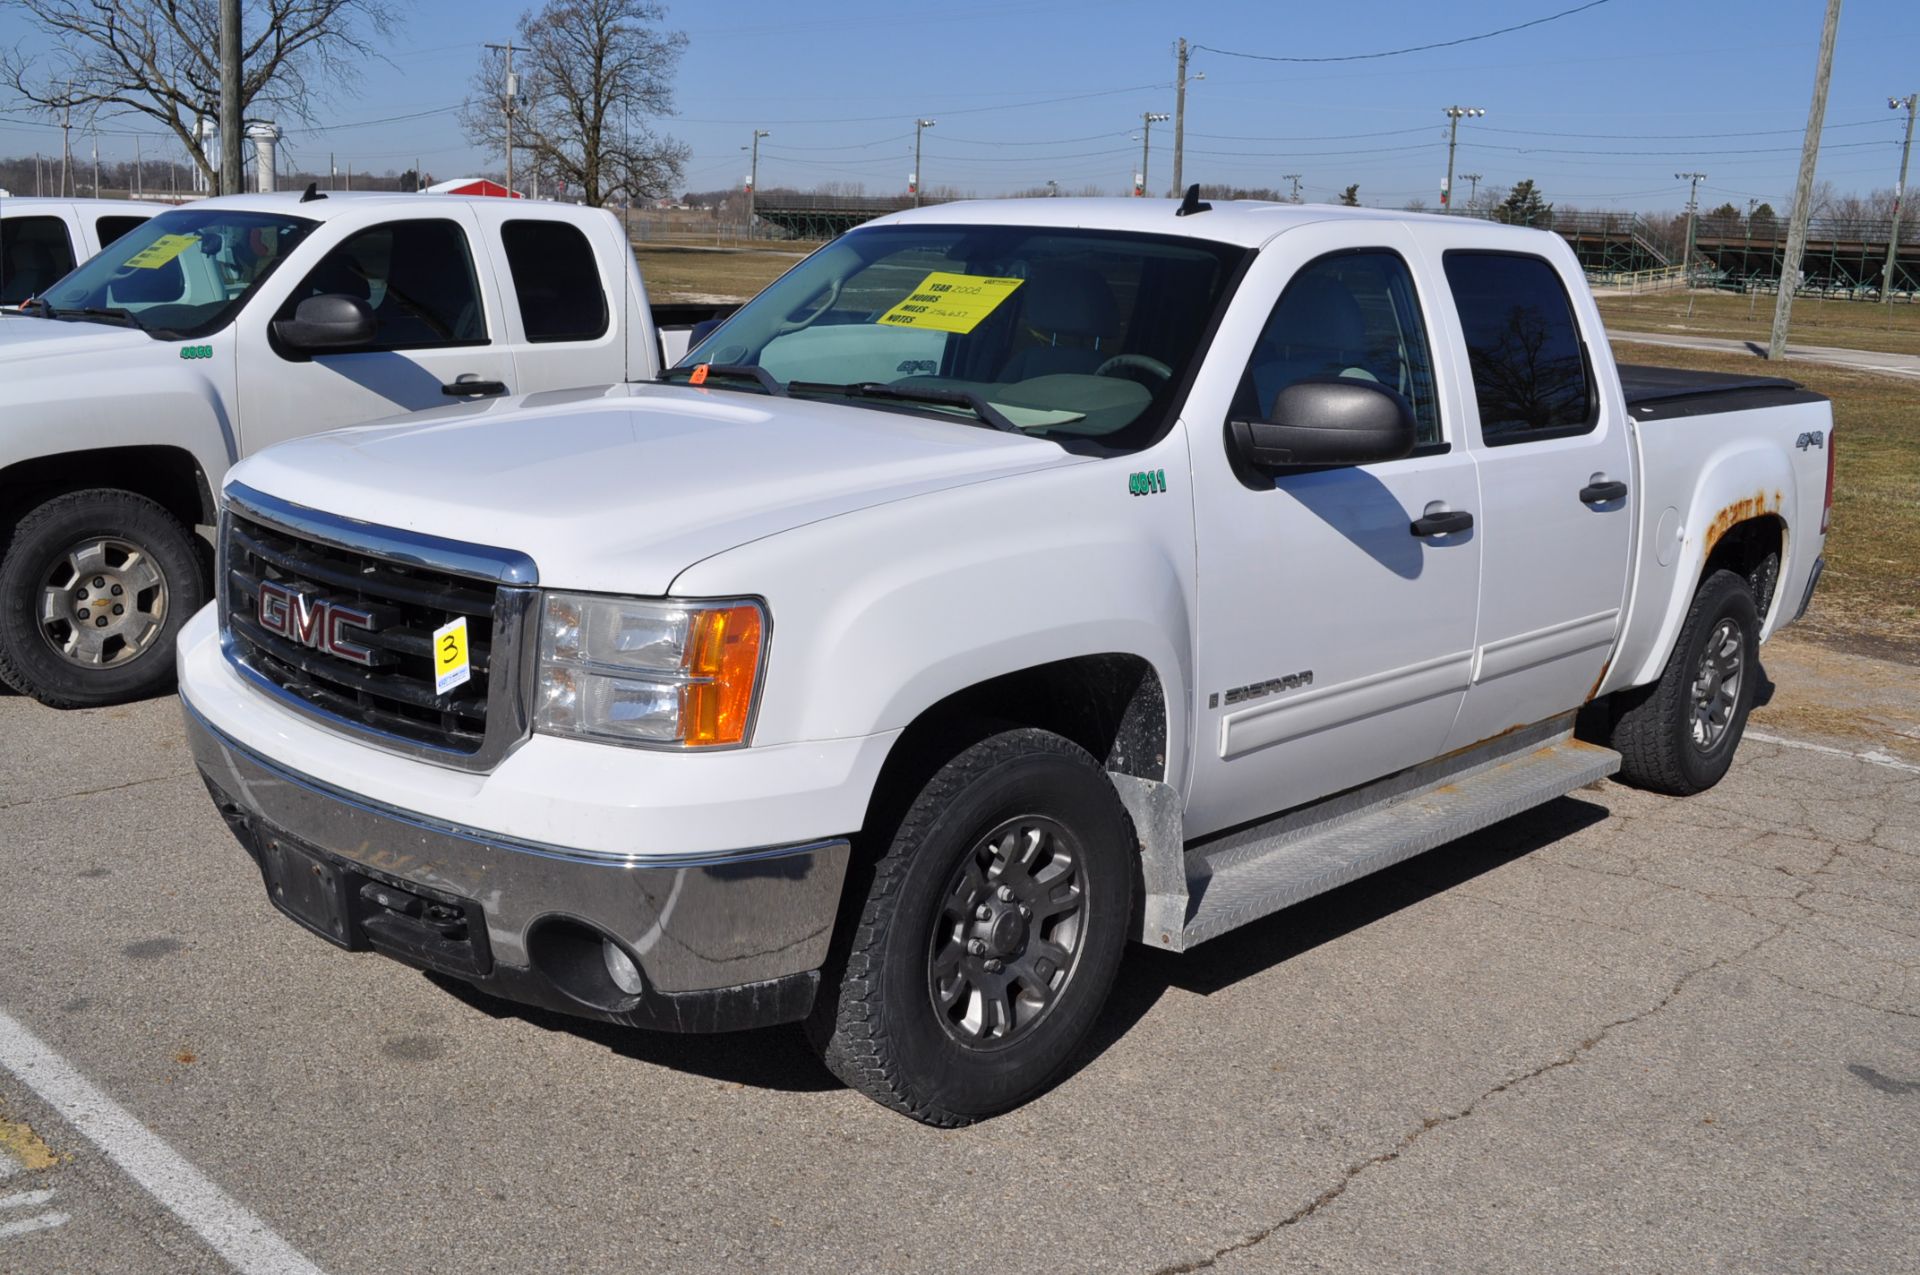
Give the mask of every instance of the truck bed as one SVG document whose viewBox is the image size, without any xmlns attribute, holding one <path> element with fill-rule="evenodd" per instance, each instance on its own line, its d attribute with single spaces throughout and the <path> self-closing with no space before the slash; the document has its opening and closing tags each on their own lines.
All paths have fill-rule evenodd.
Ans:
<svg viewBox="0 0 1920 1275">
<path fill-rule="evenodd" d="M 1641 365 L 1618 365 L 1626 403 L 1634 418 L 1641 421 L 1701 416 L 1790 403 L 1824 402 L 1826 398 L 1787 378 L 1720 373 Z"/>
</svg>

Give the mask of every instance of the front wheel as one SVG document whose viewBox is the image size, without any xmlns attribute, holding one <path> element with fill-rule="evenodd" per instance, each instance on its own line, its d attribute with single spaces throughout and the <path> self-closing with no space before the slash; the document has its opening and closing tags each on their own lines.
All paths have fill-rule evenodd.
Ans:
<svg viewBox="0 0 1920 1275">
<path fill-rule="evenodd" d="M 1620 777 L 1634 786 L 1675 795 L 1692 795 L 1714 786 L 1728 772 L 1757 689 L 1759 616 L 1751 588 L 1737 573 L 1720 569 L 1707 578 L 1697 590 L 1661 680 L 1634 692 L 1614 723 L 1611 742 L 1623 759 Z"/>
<path fill-rule="evenodd" d="M 1043 1092 L 1068 1067 L 1107 999 L 1121 959 L 1133 906 L 1136 838 L 1109 779 L 1086 751 L 1050 732 L 1023 727 L 996 734 L 963 751 L 939 769 L 910 805 L 875 868 L 836 995 L 824 998 L 815 1028 L 827 1066 L 849 1086 L 924 1123 L 953 1127 L 1008 1110 Z"/>
<path fill-rule="evenodd" d="M 206 601 L 206 588 L 191 532 L 156 502 L 124 490 L 96 489 L 69 493 L 45 502 L 20 521 L 0 567 L 0 681 L 53 707 L 91 707 L 162 692 L 173 683 L 173 642 L 185 620 Z"/>
</svg>

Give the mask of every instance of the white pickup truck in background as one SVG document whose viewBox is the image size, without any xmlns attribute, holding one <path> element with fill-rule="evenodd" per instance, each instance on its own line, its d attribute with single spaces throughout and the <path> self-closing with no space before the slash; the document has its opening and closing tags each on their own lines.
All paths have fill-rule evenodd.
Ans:
<svg viewBox="0 0 1920 1275">
<path fill-rule="evenodd" d="M 172 206 L 165 204 L 125 200 L 30 197 L 0 197 L 0 306 L 14 306 L 54 283 L 136 226 Z"/>
<path fill-rule="evenodd" d="M 288 443 L 238 466 L 227 483 L 217 604 L 190 621 L 178 647 L 183 708 L 198 767 L 280 910 L 327 940 L 447 973 L 502 996 L 630 1026 L 714 1031 L 804 1019 L 834 1073 L 879 1101 L 929 1123 L 960 1124 L 1024 1102 L 1070 1068 L 1115 979 L 1127 939 L 1178 951 L 1611 774 L 1675 795 L 1706 789 L 1728 770 L 1759 680 L 1759 643 L 1803 612 L 1818 578 L 1832 488 L 1830 405 L 1788 381 L 1618 368 L 1575 258 L 1556 235 L 1468 220 L 1309 206 L 1204 203 L 1067 199 L 951 204 L 886 217 L 825 246 L 733 316 L 658 384 L 520 399 Z"/>
<path fill-rule="evenodd" d="M 93 705 L 146 694 L 170 684 L 174 634 L 208 596 L 209 564 L 191 529 L 215 522 L 215 491 L 234 460 L 277 441 L 462 400 L 651 379 L 664 357 L 639 271 L 617 217 L 607 211 L 540 202 L 381 194 L 325 195 L 312 191 L 203 200 L 138 224 L 71 275 L 36 288 L 24 312 L 0 318 L 0 680 L 53 706 Z"/>
</svg>

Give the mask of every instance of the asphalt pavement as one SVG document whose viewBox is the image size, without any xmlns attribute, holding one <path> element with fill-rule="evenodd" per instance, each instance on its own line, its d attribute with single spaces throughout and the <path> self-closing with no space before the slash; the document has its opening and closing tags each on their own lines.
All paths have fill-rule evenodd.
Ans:
<svg viewBox="0 0 1920 1275">
<path fill-rule="evenodd" d="M 1097 1038 L 1075 1075 L 1027 1108 L 968 1130 L 930 1131 L 837 1087 L 791 1029 L 706 1038 L 642 1034 L 513 1009 L 375 957 L 336 951 L 276 915 L 193 774 L 172 700 L 64 715 L 6 696 L 0 716 L 0 1273 L 186 1272 L 907 1271 L 1895 1271 L 1915 1268 L 1920 1233 L 1920 766 L 1751 739 L 1719 789 L 1683 802 L 1603 783 L 1183 955 L 1134 949 Z"/>
</svg>

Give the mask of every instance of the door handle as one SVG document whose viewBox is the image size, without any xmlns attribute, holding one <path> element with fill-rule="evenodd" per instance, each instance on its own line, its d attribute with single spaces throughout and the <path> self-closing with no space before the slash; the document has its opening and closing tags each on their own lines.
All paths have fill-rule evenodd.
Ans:
<svg viewBox="0 0 1920 1275">
<path fill-rule="evenodd" d="M 1470 529 L 1474 522 L 1472 514 L 1466 511 L 1443 511 L 1426 514 L 1410 523 L 1411 534 L 1417 537 L 1429 537 L 1445 535 Z"/>
<path fill-rule="evenodd" d="M 443 384 L 441 388 L 444 395 L 457 398 L 473 398 L 499 396 L 508 393 L 508 388 L 505 383 L 495 380 L 482 380 L 472 373 L 461 376 L 451 383 Z"/>
<path fill-rule="evenodd" d="M 1591 505 L 1606 503 L 1624 499 L 1628 492 L 1628 487 L 1625 482 L 1598 478 L 1581 489 L 1579 496 L 1580 502 Z"/>
</svg>

